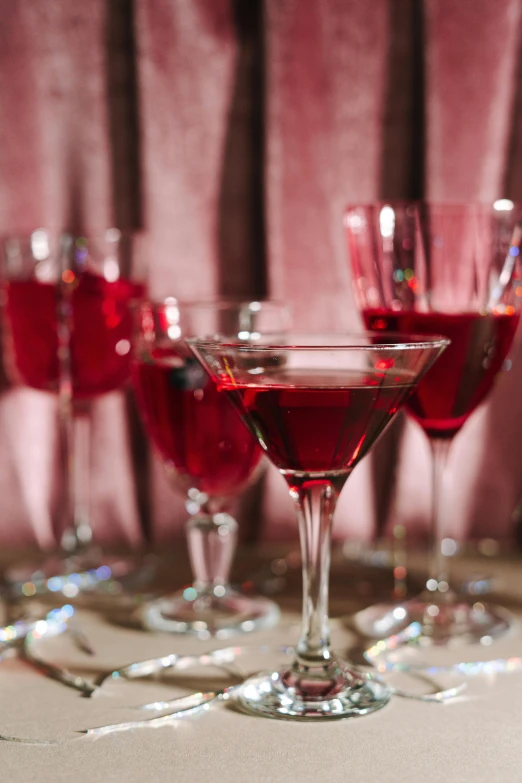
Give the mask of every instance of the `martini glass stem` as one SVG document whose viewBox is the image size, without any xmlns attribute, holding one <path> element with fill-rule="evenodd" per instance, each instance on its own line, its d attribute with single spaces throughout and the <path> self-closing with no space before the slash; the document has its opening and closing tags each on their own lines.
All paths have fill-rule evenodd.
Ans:
<svg viewBox="0 0 522 783">
<path fill-rule="evenodd" d="M 440 600 L 447 597 L 448 590 L 448 573 L 447 558 L 444 554 L 442 546 L 443 538 L 443 515 L 444 507 L 443 502 L 446 495 L 447 476 L 447 463 L 451 440 L 440 438 L 430 438 L 430 443 L 432 455 L 432 480 L 431 557 L 429 571 L 429 576 L 426 586 L 429 591 L 437 596 Z"/>
<path fill-rule="evenodd" d="M 300 480 L 293 476 L 289 480 L 291 496 L 297 507 L 302 557 L 303 595 L 303 604 L 301 636 L 296 649 L 296 658 L 293 668 L 293 673 L 308 678 L 335 665 L 330 648 L 330 639 L 328 609 L 331 534 L 332 520 L 339 492 L 348 476 L 343 476 L 341 482 L 327 478 L 315 478 L 305 477 Z"/>
</svg>

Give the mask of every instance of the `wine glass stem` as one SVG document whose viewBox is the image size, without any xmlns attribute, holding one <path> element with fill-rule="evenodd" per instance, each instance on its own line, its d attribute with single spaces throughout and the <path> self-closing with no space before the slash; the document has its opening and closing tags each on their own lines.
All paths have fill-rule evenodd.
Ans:
<svg viewBox="0 0 522 783">
<path fill-rule="evenodd" d="M 92 529 L 90 525 L 89 486 L 90 464 L 91 416 L 91 408 L 89 403 L 76 404 L 72 402 L 68 405 L 64 405 L 61 414 L 65 438 L 67 498 L 67 516 L 65 520 L 65 526 L 62 536 L 62 545 L 65 550 L 73 553 L 80 550 L 89 544 L 92 539 Z"/>
<path fill-rule="evenodd" d="M 430 438 L 430 443 L 432 455 L 432 484 L 431 557 L 427 587 L 430 592 L 436 593 L 441 599 L 448 590 L 448 580 L 447 559 L 443 552 L 442 546 L 443 536 L 443 503 L 447 480 L 447 460 L 451 443 L 451 439 L 435 438 Z"/>
<path fill-rule="evenodd" d="M 231 564 L 235 553 L 237 543 L 238 527 L 236 520 L 226 512 L 212 513 L 205 509 L 201 510 L 189 518 L 186 528 L 188 548 L 195 586 L 200 592 L 211 591 L 217 585 L 224 586 L 228 584 Z"/>
<path fill-rule="evenodd" d="M 89 501 L 90 447 L 91 423 L 91 404 L 87 401 L 78 401 L 74 396 L 72 345 L 74 329 L 73 304 L 73 287 L 65 276 L 65 272 L 71 272 L 73 281 L 75 278 L 73 258 L 73 236 L 64 233 L 60 241 L 60 261 L 61 265 L 60 292 L 57 309 L 58 357 L 59 368 L 58 387 L 59 421 L 64 454 L 65 476 L 65 517 L 61 538 L 62 548 L 71 554 L 79 552 L 92 542 L 92 529 L 90 525 Z"/>
<path fill-rule="evenodd" d="M 322 668 L 333 662 L 330 644 L 328 609 L 328 601 L 331 531 L 333 514 L 341 486 L 335 486 L 330 479 L 314 479 L 308 478 L 298 479 L 294 476 L 288 479 L 290 486 L 290 493 L 297 506 L 302 556 L 303 596 L 303 607 L 301 636 L 296 651 L 294 670 L 304 674 L 315 668 Z"/>
</svg>

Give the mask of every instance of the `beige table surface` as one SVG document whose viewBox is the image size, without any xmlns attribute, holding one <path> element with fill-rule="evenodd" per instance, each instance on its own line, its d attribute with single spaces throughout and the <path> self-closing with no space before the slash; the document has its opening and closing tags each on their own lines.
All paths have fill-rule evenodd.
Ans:
<svg viewBox="0 0 522 783">
<path fill-rule="evenodd" d="M 224 684 L 223 673 L 190 673 L 174 684 L 150 683 L 110 686 L 105 694 L 89 699 L 46 678 L 20 660 L 6 660 L 0 665 L 0 734 L 56 742 L 50 746 L 0 742 L 0 781 L 134 782 L 155 781 L 195 782 L 312 781 L 489 781 L 522 781 L 522 673 L 470 679 L 466 694 L 447 705 L 429 704 L 394 697 L 387 708 L 371 716 L 341 721 L 298 724 L 246 716 L 221 704 L 198 716 L 179 720 L 169 727 L 128 731 L 92 740 L 76 733 L 79 729 L 138 718 L 131 705 Z M 41 649 L 50 659 L 90 676 L 125 663 L 172 652 L 196 652 L 225 645 L 218 642 L 200 642 L 116 626 L 99 613 L 81 608 L 76 618 L 97 652 L 92 659 L 83 655 L 64 637 L 43 643 Z M 334 568 L 333 591 L 334 636 L 337 648 L 344 649 L 356 641 L 341 616 L 354 608 L 351 567 L 343 562 Z M 297 574 L 282 596 L 286 608 L 279 628 L 242 637 L 240 643 L 277 645 L 295 642 L 298 628 Z M 522 650 L 522 634 L 517 623 L 511 635 L 487 648 L 476 646 L 434 654 L 433 661 L 477 660 L 518 656 Z M 515 559 L 493 566 L 499 574 L 499 594 L 522 619 L 522 564 Z M 245 664 L 257 669 L 264 664 L 264 656 L 252 654 Z M 459 573 L 476 570 L 475 564 L 465 563 Z M 458 681 L 444 678 L 443 685 Z M 399 685 L 410 687 L 403 678 Z"/>
</svg>

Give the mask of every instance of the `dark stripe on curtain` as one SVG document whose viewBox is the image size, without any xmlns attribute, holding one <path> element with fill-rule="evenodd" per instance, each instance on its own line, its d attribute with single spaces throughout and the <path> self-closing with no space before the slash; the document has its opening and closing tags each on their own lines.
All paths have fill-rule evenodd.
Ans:
<svg viewBox="0 0 522 783">
<path fill-rule="evenodd" d="M 223 295 L 233 297 L 264 297 L 267 292 L 264 179 L 265 157 L 265 123 L 264 76 L 265 70 L 263 0 L 231 0 L 237 39 L 237 58 L 234 84 L 227 126 L 223 157 L 218 216 L 219 292 Z"/>
<path fill-rule="evenodd" d="M 141 229 L 143 221 L 140 126 L 140 106 L 137 70 L 137 53 L 135 29 L 135 0 L 111 0 L 107 5 L 105 42 L 109 133 L 109 141 L 111 153 L 111 175 L 113 222 L 117 228 L 130 230 Z M 124 393 L 129 427 L 129 436 L 136 501 L 142 532 L 146 542 L 151 540 L 151 512 L 152 502 L 150 480 L 150 453 L 146 436 L 137 409 L 133 392 L 129 390 Z"/>
<path fill-rule="evenodd" d="M 389 21 L 387 68 L 380 177 L 380 194 L 381 199 L 420 198 L 424 195 L 425 167 L 425 69 L 424 56 L 425 44 L 423 4 L 418 0 L 396 0 L 388 5 Z M 373 482 L 375 487 L 376 537 L 384 535 L 388 521 L 393 512 L 393 504 L 401 442 L 405 423 L 404 413 L 399 415 L 372 451 Z"/>
</svg>

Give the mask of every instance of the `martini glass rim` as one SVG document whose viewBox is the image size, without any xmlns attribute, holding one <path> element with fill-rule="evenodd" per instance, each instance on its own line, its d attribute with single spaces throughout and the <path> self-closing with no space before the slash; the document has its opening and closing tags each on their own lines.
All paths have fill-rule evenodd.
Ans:
<svg viewBox="0 0 522 783">
<path fill-rule="evenodd" d="M 425 335 L 405 334 L 398 332 L 392 332 L 367 331 L 341 334 L 343 333 L 303 333 L 289 334 L 287 342 L 282 342 L 280 334 L 274 333 L 274 342 L 260 343 L 254 339 L 250 342 L 241 341 L 237 336 L 199 337 L 190 337 L 185 340 L 189 345 L 197 348 L 209 350 L 232 349 L 244 352 L 271 352 L 275 350 L 282 351 L 325 351 L 346 352 L 367 351 L 378 352 L 384 349 L 400 351 L 447 347 L 451 340 L 441 335 Z M 362 341 L 374 338 L 382 339 L 385 334 L 387 340 L 376 345 Z M 270 333 L 264 332 L 261 337 L 270 337 Z M 304 342 L 308 339 L 315 342 Z"/>
</svg>

